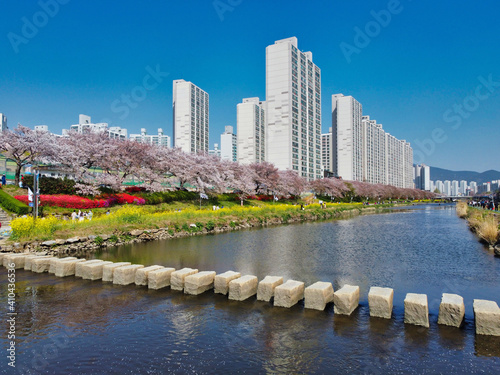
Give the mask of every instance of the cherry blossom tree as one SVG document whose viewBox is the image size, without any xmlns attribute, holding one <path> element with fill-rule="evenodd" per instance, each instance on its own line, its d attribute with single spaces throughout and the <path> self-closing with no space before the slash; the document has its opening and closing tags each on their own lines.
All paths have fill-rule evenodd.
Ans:
<svg viewBox="0 0 500 375">
<path fill-rule="evenodd" d="M 15 174 L 15 184 L 19 184 L 21 168 L 29 164 L 33 164 L 38 161 L 48 160 L 57 152 L 54 148 L 55 141 L 54 137 L 47 132 L 43 131 L 35 131 L 18 123 L 18 126 L 11 130 L 8 129 L 0 133 L 0 151 L 6 158 L 14 161 L 16 165 Z"/>
</svg>

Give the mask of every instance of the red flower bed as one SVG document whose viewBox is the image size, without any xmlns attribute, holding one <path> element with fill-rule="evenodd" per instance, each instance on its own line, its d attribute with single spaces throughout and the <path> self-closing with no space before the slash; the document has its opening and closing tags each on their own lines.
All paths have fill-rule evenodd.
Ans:
<svg viewBox="0 0 500 375">
<path fill-rule="evenodd" d="M 107 201 L 103 199 L 92 200 L 87 198 L 69 195 L 40 195 L 40 206 L 55 206 L 67 208 L 83 209 L 87 209 L 101 207 L 106 207 L 109 205 Z M 26 204 L 30 203 L 28 202 L 28 196 L 15 196 L 16 199 Z"/>
<path fill-rule="evenodd" d="M 140 205 L 145 204 L 145 200 L 143 198 L 137 197 L 124 193 L 113 195 L 102 196 L 97 199 L 91 199 L 70 195 L 40 195 L 40 206 L 53 206 L 78 209 L 88 209 L 102 207 L 108 207 L 117 204 L 135 204 Z M 15 196 L 16 199 L 26 204 L 29 204 L 28 196 Z"/>
</svg>

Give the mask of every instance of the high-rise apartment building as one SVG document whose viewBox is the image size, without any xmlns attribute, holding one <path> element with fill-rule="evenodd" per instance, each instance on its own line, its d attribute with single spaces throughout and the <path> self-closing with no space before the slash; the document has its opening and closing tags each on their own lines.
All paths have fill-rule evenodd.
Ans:
<svg viewBox="0 0 500 375">
<path fill-rule="evenodd" d="M 430 167 L 424 164 L 420 165 L 415 165 L 414 169 L 415 187 L 417 189 L 428 191 L 431 191 L 430 168 Z"/>
<path fill-rule="evenodd" d="M 477 193 L 478 191 L 478 186 L 476 181 L 471 181 L 469 185 L 470 186 L 470 190 L 472 194 L 473 195 Z"/>
<path fill-rule="evenodd" d="M 237 149 L 238 161 L 243 164 L 247 164 L 258 163 L 266 160 L 266 129 L 265 106 L 265 102 L 259 101 L 258 97 L 252 98 L 245 98 L 242 102 L 237 105 Z"/>
<path fill-rule="evenodd" d="M 312 62 L 312 52 L 301 52 L 297 47 L 297 37 L 277 41 L 266 48 L 266 115 L 267 119 L 266 148 L 266 160 L 272 163 L 281 170 L 293 170 L 308 180 L 313 180 L 321 177 L 321 70 Z"/>
<path fill-rule="evenodd" d="M 351 96 L 345 96 L 342 94 L 332 95 L 332 151 L 332 164 L 333 172 L 344 179 L 349 180 L 363 181 L 363 140 L 362 117 L 362 107 L 360 103 Z"/>
<path fill-rule="evenodd" d="M 237 135 L 233 133 L 233 126 L 225 126 L 225 132 L 221 136 L 221 141 L 220 156 L 222 160 L 228 160 L 236 162 L 238 160 L 237 153 Z"/>
<path fill-rule="evenodd" d="M 436 180 L 435 183 L 435 189 L 436 189 L 440 192 L 438 193 L 444 194 L 444 185 L 443 181 L 439 180 Z"/>
<path fill-rule="evenodd" d="M 207 153 L 209 149 L 209 97 L 207 93 L 192 83 L 182 80 L 173 80 L 173 129 L 174 147 L 180 148 L 186 152 L 195 153 L 200 152 Z"/>
<path fill-rule="evenodd" d="M 412 188 L 414 176 L 413 167 L 413 150 L 408 142 L 396 138 L 383 130 L 382 125 L 362 114 L 362 105 L 351 96 L 345 96 L 341 94 L 334 94 L 332 98 L 332 169 L 334 173 L 346 180 L 362 181 L 370 183 L 378 183 L 392 185 L 397 187 Z"/>
<path fill-rule="evenodd" d="M 447 180 L 444 181 L 443 191 L 440 192 L 448 196 L 451 196 L 451 181 Z"/>
<path fill-rule="evenodd" d="M 141 134 L 130 134 L 129 139 L 137 142 L 160 146 L 170 148 L 171 146 L 171 140 L 169 135 L 165 135 L 162 128 L 158 128 L 158 135 L 151 135 L 147 134 L 146 128 L 141 128 Z"/>
<path fill-rule="evenodd" d="M 0 132 L 1 132 L 8 129 L 7 124 L 7 117 L 2 113 L 0 113 Z"/>
<path fill-rule="evenodd" d="M 451 184 L 451 195 L 454 196 L 458 196 L 459 194 L 459 182 L 457 180 L 453 180 Z"/>
<path fill-rule="evenodd" d="M 331 163 L 332 159 L 331 155 L 332 147 L 331 149 L 332 141 L 332 129 L 330 126 L 329 131 L 329 132 L 321 135 L 321 141 L 322 163 L 322 170 L 326 172 L 332 172 L 332 165 Z"/>
<path fill-rule="evenodd" d="M 376 120 L 371 120 L 369 116 L 362 116 L 362 160 L 363 180 L 364 182 L 386 184 L 386 134 L 381 124 L 377 124 Z"/>
<path fill-rule="evenodd" d="M 460 181 L 459 189 L 459 193 L 464 196 L 467 195 L 468 186 L 467 181 L 463 180 Z"/>
</svg>

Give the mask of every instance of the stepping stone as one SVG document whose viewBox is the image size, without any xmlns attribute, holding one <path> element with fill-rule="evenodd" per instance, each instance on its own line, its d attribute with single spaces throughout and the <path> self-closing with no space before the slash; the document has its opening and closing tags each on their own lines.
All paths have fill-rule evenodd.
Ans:
<svg viewBox="0 0 500 375">
<path fill-rule="evenodd" d="M 456 294 L 451 294 L 443 293 L 442 298 L 439 309 L 438 324 L 446 325 L 456 327 L 460 327 L 463 321 L 465 313 L 464 301 L 462 297 Z"/>
<path fill-rule="evenodd" d="M 75 257 L 66 257 L 64 258 L 55 258 L 51 260 L 49 270 L 48 272 L 54 274 L 55 274 L 56 270 L 57 263 L 60 261 L 74 259 L 78 259 Z"/>
<path fill-rule="evenodd" d="M 500 336 L 500 310 L 496 302 L 492 301 L 475 299 L 473 302 L 473 307 L 475 320 L 476 330 L 476 334 L 481 335 L 487 335 Z"/>
<path fill-rule="evenodd" d="M 133 264 L 134 265 L 129 265 L 121 267 L 115 268 L 113 275 L 113 284 L 123 285 L 127 285 L 135 283 L 135 275 L 138 269 L 145 267 L 143 265 Z"/>
<path fill-rule="evenodd" d="M 283 284 L 283 277 L 277 276 L 266 276 L 263 280 L 259 282 L 258 286 L 257 295 L 257 300 L 269 302 L 274 295 L 275 288 L 278 286 Z"/>
<path fill-rule="evenodd" d="M 3 261 L 5 257 L 11 255 L 16 254 L 11 252 L 9 253 L 0 253 L 0 263 L 5 267 L 4 263 Z"/>
<path fill-rule="evenodd" d="M 171 275 L 175 270 L 175 268 L 162 268 L 148 273 L 148 289 L 160 289 L 165 287 L 170 286 Z"/>
<path fill-rule="evenodd" d="M 35 258 L 32 260 L 31 271 L 37 273 L 41 273 L 48 272 L 50 267 L 51 261 L 59 258 L 51 257 L 41 257 L 39 258 Z"/>
<path fill-rule="evenodd" d="M 15 254 L 4 258 L 4 262 L 6 265 L 10 264 L 14 264 L 14 269 L 20 269 L 24 268 L 25 263 L 25 259 L 27 255 L 27 254 Z"/>
<path fill-rule="evenodd" d="M 25 256 L 30 255 L 29 253 L 8 253 L 3 257 L 2 262 L 3 266 L 6 267 L 11 263 L 11 258 L 14 257 L 23 256 L 23 260 Z M 24 268 L 24 264 L 23 262 L 23 266 Z"/>
<path fill-rule="evenodd" d="M 103 262 L 102 260 L 94 259 L 92 260 L 87 260 L 84 262 L 77 263 L 75 266 L 75 277 L 82 277 L 83 275 L 83 267 L 86 265 L 94 264 Z"/>
<path fill-rule="evenodd" d="M 60 277 L 73 276 L 75 273 L 76 264 L 79 263 L 85 262 L 85 259 L 70 259 L 68 260 L 60 260 L 56 265 L 55 276 Z"/>
<path fill-rule="evenodd" d="M 46 255 L 29 255 L 25 257 L 25 260 L 24 269 L 27 270 L 31 271 L 32 269 L 32 263 L 33 259 L 36 259 L 42 257 L 50 257 Z"/>
<path fill-rule="evenodd" d="M 393 300 L 394 292 L 392 288 L 375 287 L 371 287 L 368 294 L 369 309 L 371 317 L 377 317 L 381 318 L 390 319 L 392 315 L 393 305 Z"/>
<path fill-rule="evenodd" d="M 218 293 L 220 294 L 227 295 L 229 290 L 229 282 L 240 277 L 241 277 L 241 273 L 232 271 L 228 271 L 221 274 L 219 274 L 215 276 L 214 285 L 214 293 Z"/>
<path fill-rule="evenodd" d="M 214 287 L 214 280 L 216 275 L 216 271 L 203 271 L 198 273 L 191 275 L 185 277 L 184 293 L 192 295 L 197 295 L 202 293 Z"/>
<path fill-rule="evenodd" d="M 245 275 L 245 276 L 235 279 L 229 282 L 229 294 L 228 298 L 231 300 L 242 301 L 247 299 L 257 293 L 258 280 L 256 276 L 250 275 Z"/>
<path fill-rule="evenodd" d="M 334 313 L 342 315 L 351 315 L 354 310 L 358 307 L 359 303 L 359 286 L 353 286 L 345 284 L 341 289 L 337 290 L 334 294 Z"/>
<path fill-rule="evenodd" d="M 148 285 L 148 276 L 149 272 L 157 270 L 164 268 L 163 266 L 155 265 L 151 266 L 145 267 L 144 268 L 138 269 L 135 275 L 135 284 L 138 285 Z"/>
<path fill-rule="evenodd" d="M 109 261 L 103 261 L 99 263 L 88 263 L 83 265 L 82 270 L 82 277 L 83 279 L 92 280 L 97 280 L 102 279 L 103 273 L 103 269 L 105 265 L 113 264 L 113 262 Z"/>
<path fill-rule="evenodd" d="M 293 306 L 297 303 L 304 298 L 304 290 L 305 284 L 302 282 L 293 280 L 289 280 L 283 284 L 276 287 L 274 291 L 274 306 L 289 308 Z"/>
<path fill-rule="evenodd" d="M 184 268 L 183 269 L 172 272 L 171 277 L 171 289 L 174 290 L 178 290 L 182 291 L 184 289 L 185 277 L 189 276 L 190 275 L 198 273 L 198 269 Z"/>
<path fill-rule="evenodd" d="M 404 301 L 405 315 L 404 319 L 404 323 L 422 326 L 429 327 L 428 305 L 427 296 L 426 294 L 422 294 L 408 293 Z"/>
<path fill-rule="evenodd" d="M 305 301 L 304 306 L 305 308 L 319 310 L 321 311 L 325 309 L 327 303 L 333 302 L 334 290 L 331 282 L 321 282 L 319 281 L 306 288 L 305 287 L 304 296 Z"/>
<path fill-rule="evenodd" d="M 130 265 L 132 264 L 129 262 L 116 262 L 118 263 L 114 263 L 107 265 L 106 264 L 103 268 L 103 272 L 102 281 L 111 282 L 113 281 L 114 270 L 117 268 Z"/>
</svg>

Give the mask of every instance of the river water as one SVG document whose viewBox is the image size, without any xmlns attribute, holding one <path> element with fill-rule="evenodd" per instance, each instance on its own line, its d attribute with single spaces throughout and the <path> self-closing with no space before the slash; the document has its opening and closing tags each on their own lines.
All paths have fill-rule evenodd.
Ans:
<svg viewBox="0 0 500 375">
<path fill-rule="evenodd" d="M 179 268 L 189 267 L 220 272 L 233 270 L 258 276 L 278 275 L 306 282 L 306 286 L 316 281 L 331 281 L 336 290 L 346 283 L 361 287 L 360 307 L 349 317 L 334 315 L 332 305 L 322 312 L 305 310 L 302 303 L 290 309 L 277 308 L 253 298 L 243 302 L 230 301 L 224 296 L 207 292 L 199 296 L 187 296 L 168 288 L 156 291 L 133 285 L 124 287 L 98 281 L 89 281 L 70 277 L 64 279 L 17 270 L 16 372 L 7 366 L 8 359 L 3 354 L 0 365 L 0 373 L 46 374 L 142 374 L 323 373 L 409 374 L 430 373 L 500 373 L 500 338 L 474 335 L 472 299 L 489 299 L 500 303 L 500 260 L 479 243 L 463 221 L 457 217 L 453 206 L 435 206 L 429 205 L 395 210 L 387 214 L 366 215 L 344 220 L 289 225 L 119 247 L 96 255 L 100 259 Z M 463 296 L 466 304 L 465 325 L 459 329 L 436 325 L 441 293 L 455 293 Z M 428 294 L 431 328 L 404 325 L 404 298 L 407 292 Z M 371 285 L 395 288 L 393 320 L 369 318 L 367 294 Z M 7 283 L 2 280 L 0 302 L 7 312 Z M 7 332 L 0 336 L 4 353 L 7 347 Z M 6 281 L 6 270 L 1 268 L 0 277 Z"/>
</svg>

